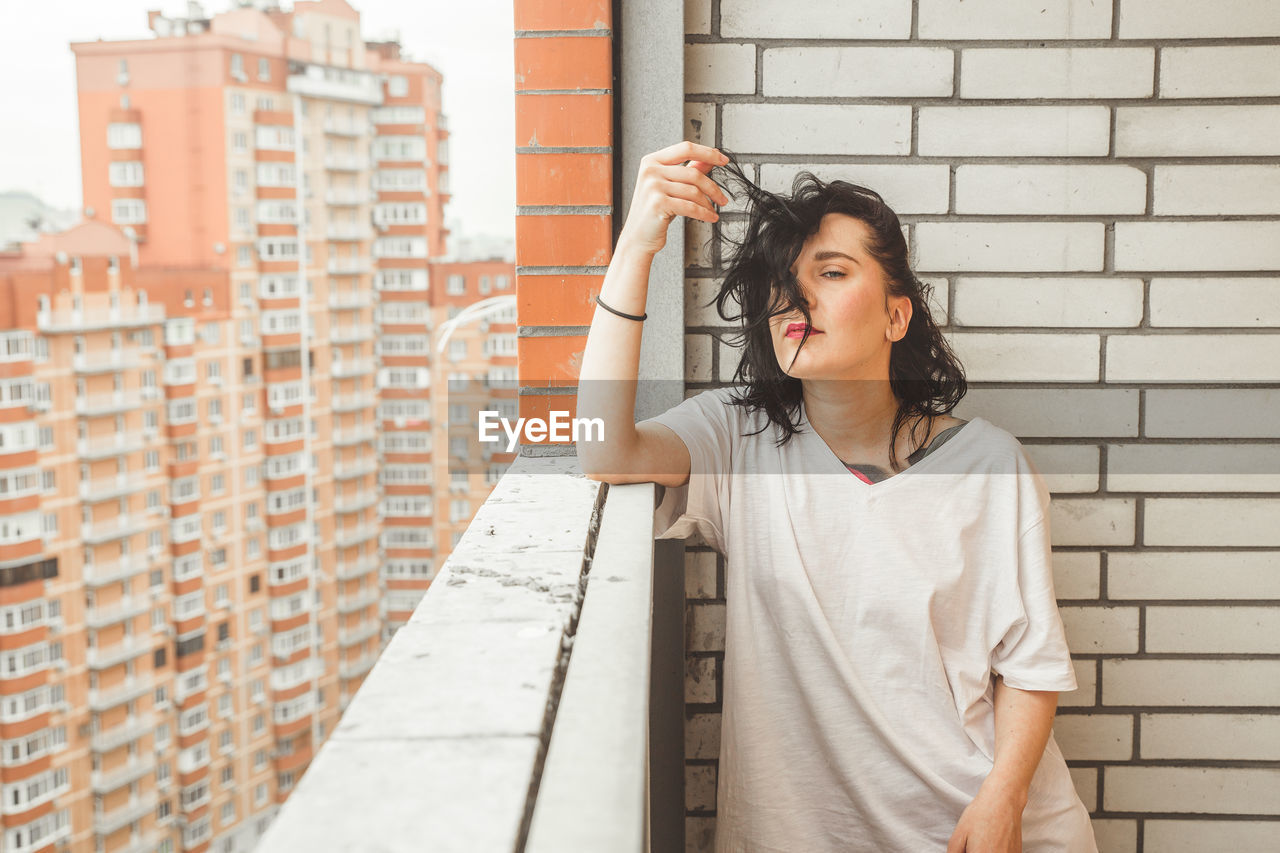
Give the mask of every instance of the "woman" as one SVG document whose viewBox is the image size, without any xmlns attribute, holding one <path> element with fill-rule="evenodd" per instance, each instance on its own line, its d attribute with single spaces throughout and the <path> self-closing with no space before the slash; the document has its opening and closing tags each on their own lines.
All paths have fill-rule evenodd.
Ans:
<svg viewBox="0 0 1280 853">
<path fill-rule="evenodd" d="M 966 422 L 946 415 L 966 392 L 963 372 L 928 313 L 925 289 L 911 272 L 899 220 L 874 191 L 801 174 L 790 197 L 765 193 L 734 169 L 748 193 L 746 230 L 730 260 L 717 301 L 722 317 L 741 320 L 744 351 L 735 381 L 744 393 L 721 389 L 699 393 L 658 417 L 634 425 L 634 394 L 649 267 L 676 215 L 715 223 L 728 195 L 708 174 L 732 161 L 718 150 L 686 142 L 644 157 L 633 202 L 604 282 L 585 350 L 576 415 L 605 419 L 604 440 L 577 448 L 584 473 L 607 483 L 654 482 L 666 487 L 654 521 L 658 538 L 683 538 L 696 530 L 726 557 L 727 630 L 716 839 L 716 853 L 803 851 L 1002 853 L 1025 850 L 1096 853 L 1089 820 L 1050 732 L 1058 693 L 1077 688 L 1051 583 L 1047 488 L 1015 437 L 980 416 Z M 741 306 L 741 315 L 725 314 L 730 299 Z"/>
</svg>

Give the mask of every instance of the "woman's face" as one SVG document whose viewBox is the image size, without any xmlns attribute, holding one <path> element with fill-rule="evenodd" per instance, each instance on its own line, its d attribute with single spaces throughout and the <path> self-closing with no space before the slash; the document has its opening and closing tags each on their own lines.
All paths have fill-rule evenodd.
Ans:
<svg viewBox="0 0 1280 853">
<path fill-rule="evenodd" d="M 886 281 L 882 267 L 864 248 L 871 234 L 866 224 L 846 214 L 826 214 L 817 232 L 806 241 L 792 270 L 808 303 L 813 329 L 801 349 L 804 319 L 798 312 L 773 318 L 769 329 L 780 369 L 798 379 L 887 379 L 891 343 L 903 336 L 911 317 L 911 305 L 908 297 L 889 297 L 886 311 Z"/>
</svg>

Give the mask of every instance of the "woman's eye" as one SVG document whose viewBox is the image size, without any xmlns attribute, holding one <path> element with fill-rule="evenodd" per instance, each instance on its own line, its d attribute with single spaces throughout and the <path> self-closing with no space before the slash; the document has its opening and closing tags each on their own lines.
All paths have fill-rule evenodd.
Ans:
<svg viewBox="0 0 1280 853">
<path fill-rule="evenodd" d="M 844 277 L 845 274 L 841 271 L 837 270 L 833 270 L 822 273 L 822 277 L 831 276 L 840 277 Z"/>
</svg>

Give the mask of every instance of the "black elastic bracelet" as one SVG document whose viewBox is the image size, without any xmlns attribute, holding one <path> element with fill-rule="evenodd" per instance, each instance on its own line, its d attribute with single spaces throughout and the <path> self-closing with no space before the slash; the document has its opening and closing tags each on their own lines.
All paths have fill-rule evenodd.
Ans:
<svg viewBox="0 0 1280 853">
<path fill-rule="evenodd" d="M 620 317 L 631 320 L 640 321 L 647 319 L 647 313 L 639 316 L 625 313 L 606 305 L 600 298 L 598 294 L 595 299 L 598 305 L 608 311 Z"/>
</svg>

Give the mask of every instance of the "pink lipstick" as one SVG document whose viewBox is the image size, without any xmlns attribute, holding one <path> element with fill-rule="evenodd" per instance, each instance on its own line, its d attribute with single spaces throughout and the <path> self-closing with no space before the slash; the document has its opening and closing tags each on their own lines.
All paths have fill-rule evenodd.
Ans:
<svg viewBox="0 0 1280 853">
<path fill-rule="evenodd" d="M 785 337 L 790 338 L 802 338 L 807 328 L 810 330 L 810 337 L 824 333 L 820 330 L 807 326 L 803 323 L 792 323 L 787 326 Z"/>
</svg>

